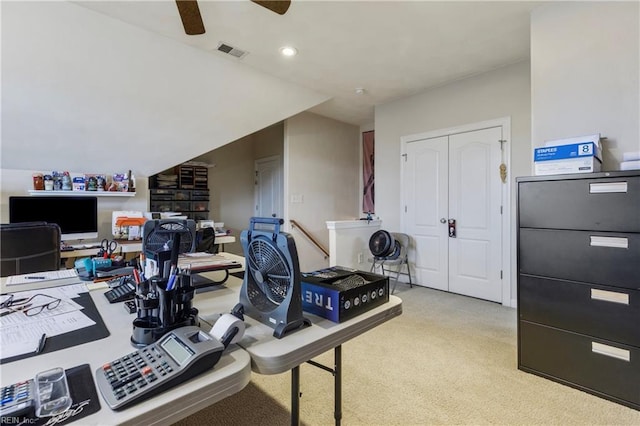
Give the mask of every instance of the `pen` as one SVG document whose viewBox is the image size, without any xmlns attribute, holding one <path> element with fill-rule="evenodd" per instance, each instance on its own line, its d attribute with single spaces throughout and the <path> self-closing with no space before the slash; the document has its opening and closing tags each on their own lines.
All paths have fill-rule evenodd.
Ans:
<svg viewBox="0 0 640 426">
<path fill-rule="evenodd" d="M 38 279 L 43 280 L 47 278 L 43 276 L 28 276 L 24 278 L 27 279 Z"/>
<path fill-rule="evenodd" d="M 36 353 L 37 354 L 41 353 L 44 349 L 46 343 L 46 339 L 47 337 L 45 333 L 43 333 L 40 339 Z"/>
</svg>

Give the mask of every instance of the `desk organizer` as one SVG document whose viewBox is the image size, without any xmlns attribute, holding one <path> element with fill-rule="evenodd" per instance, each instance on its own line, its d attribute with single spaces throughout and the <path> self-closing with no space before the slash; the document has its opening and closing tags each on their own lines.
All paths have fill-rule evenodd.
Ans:
<svg viewBox="0 0 640 426">
<path fill-rule="evenodd" d="M 195 290 L 191 285 L 191 276 L 187 274 L 178 274 L 176 278 L 176 283 L 172 289 L 167 290 L 168 279 L 156 276 L 142 282 L 137 286 L 135 301 L 137 308 L 137 317 L 133 322 L 133 333 L 131 339 L 132 344 L 136 347 L 143 347 L 156 341 L 169 331 L 182 326 L 199 325 L 197 309 L 192 307 L 192 302 Z"/>
</svg>

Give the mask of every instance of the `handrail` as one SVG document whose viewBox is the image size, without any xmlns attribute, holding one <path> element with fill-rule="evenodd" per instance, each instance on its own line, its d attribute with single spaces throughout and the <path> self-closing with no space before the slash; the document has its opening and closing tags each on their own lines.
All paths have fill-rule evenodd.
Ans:
<svg viewBox="0 0 640 426">
<path fill-rule="evenodd" d="M 297 227 L 303 234 L 308 239 L 320 250 L 321 250 L 327 259 L 329 256 L 329 251 L 308 232 L 302 227 L 299 223 L 292 219 L 290 219 L 290 224 L 291 222 L 292 227 Z"/>
</svg>

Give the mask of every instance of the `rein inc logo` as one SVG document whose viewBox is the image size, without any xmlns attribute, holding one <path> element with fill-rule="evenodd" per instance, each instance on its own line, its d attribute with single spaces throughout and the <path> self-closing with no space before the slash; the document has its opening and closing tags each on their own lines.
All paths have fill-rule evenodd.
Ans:
<svg viewBox="0 0 640 426">
<path fill-rule="evenodd" d="M 24 425 L 35 424 L 38 420 L 38 418 L 34 418 L 18 416 L 0 416 L 0 424 L 5 425 Z"/>
</svg>

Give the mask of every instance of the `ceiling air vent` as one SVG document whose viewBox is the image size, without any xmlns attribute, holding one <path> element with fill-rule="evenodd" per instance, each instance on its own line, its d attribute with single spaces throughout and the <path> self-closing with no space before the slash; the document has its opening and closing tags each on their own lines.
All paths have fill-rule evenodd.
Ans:
<svg viewBox="0 0 640 426">
<path fill-rule="evenodd" d="M 244 57 L 248 52 L 239 49 L 229 45 L 223 42 L 220 42 L 217 48 L 217 50 L 235 57 L 240 59 Z"/>
</svg>

